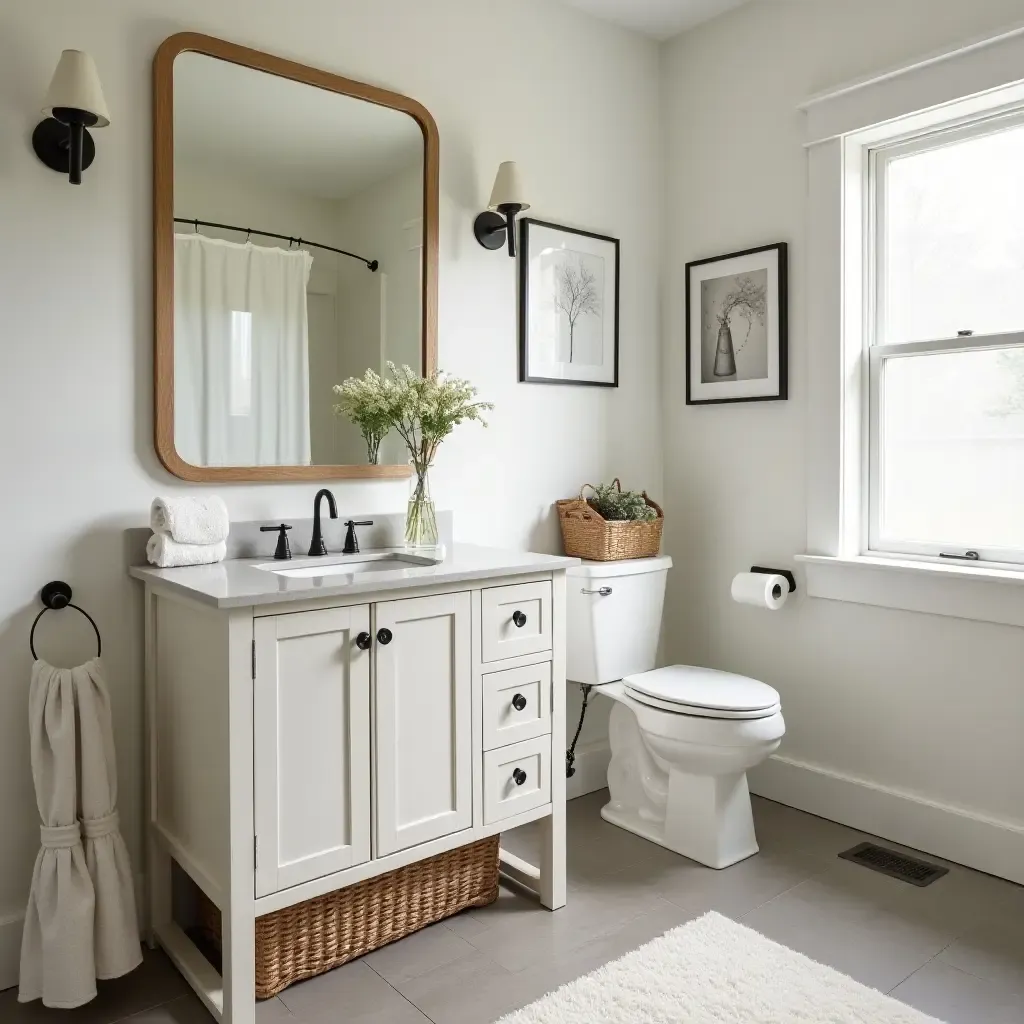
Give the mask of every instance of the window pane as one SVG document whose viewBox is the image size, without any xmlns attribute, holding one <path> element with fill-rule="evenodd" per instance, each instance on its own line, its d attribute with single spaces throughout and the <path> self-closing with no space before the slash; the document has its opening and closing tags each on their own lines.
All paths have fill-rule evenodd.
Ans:
<svg viewBox="0 0 1024 1024">
<path fill-rule="evenodd" d="M 1024 548 L 1024 347 L 1000 350 L 890 358 L 885 362 L 882 381 L 881 462 L 881 533 L 886 542 L 900 540 L 968 548 Z"/>
<path fill-rule="evenodd" d="M 234 417 L 247 417 L 251 415 L 252 401 L 252 312 L 232 310 L 231 315 L 230 373 L 229 383 L 230 395 L 230 415 Z"/>
<path fill-rule="evenodd" d="M 888 161 L 885 186 L 884 265 L 884 320 L 881 340 L 889 343 L 950 337 L 962 330 L 995 333 L 1024 329 L 1024 186 L 1024 125 Z"/>
</svg>

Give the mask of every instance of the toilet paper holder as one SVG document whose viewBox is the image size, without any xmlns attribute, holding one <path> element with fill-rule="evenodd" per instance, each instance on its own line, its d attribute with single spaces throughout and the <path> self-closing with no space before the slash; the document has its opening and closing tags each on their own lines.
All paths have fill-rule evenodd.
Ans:
<svg viewBox="0 0 1024 1024">
<path fill-rule="evenodd" d="M 777 569 L 758 566 L 752 566 L 749 572 L 770 575 L 779 575 L 785 578 L 788 582 L 789 590 L 791 594 L 796 592 L 796 582 L 794 574 L 789 570 Z"/>
</svg>

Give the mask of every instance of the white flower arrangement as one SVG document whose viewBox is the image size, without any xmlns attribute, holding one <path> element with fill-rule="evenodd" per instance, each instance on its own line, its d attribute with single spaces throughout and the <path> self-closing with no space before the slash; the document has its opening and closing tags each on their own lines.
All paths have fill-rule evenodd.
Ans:
<svg viewBox="0 0 1024 1024">
<path fill-rule="evenodd" d="M 462 422 L 475 421 L 487 426 L 483 413 L 494 408 L 493 404 L 476 400 L 477 389 L 467 380 L 447 376 L 438 370 L 424 378 L 406 364 L 400 368 L 388 361 L 389 379 L 368 369 L 362 378 L 350 378 L 333 388 L 341 400 L 334 408 L 335 414 L 347 416 L 359 429 L 366 441 L 371 464 L 377 462 L 380 442 L 390 429 L 395 429 L 405 442 L 416 477 L 407 515 L 406 532 L 407 540 L 437 533 L 433 504 L 429 496 L 427 473 L 443 440 Z"/>
</svg>

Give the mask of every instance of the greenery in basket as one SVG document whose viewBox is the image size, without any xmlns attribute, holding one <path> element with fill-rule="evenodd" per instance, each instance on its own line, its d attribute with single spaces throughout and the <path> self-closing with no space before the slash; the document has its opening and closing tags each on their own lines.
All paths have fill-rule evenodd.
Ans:
<svg viewBox="0 0 1024 1024">
<path fill-rule="evenodd" d="M 606 520 L 615 521 L 636 521 L 645 522 L 657 519 L 657 511 L 648 505 L 642 493 L 634 491 L 622 491 L 616 481 L 611 484 L 602 484 L 595 487 L 595 495 L 588 499 L 588 503 Z"/>
</svg>

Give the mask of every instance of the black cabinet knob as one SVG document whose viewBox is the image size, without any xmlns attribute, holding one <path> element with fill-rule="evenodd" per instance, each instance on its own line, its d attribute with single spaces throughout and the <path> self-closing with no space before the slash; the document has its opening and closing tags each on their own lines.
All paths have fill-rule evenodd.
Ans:
<svg viewBox="0 0 1024 1024">
<path fill-rule="evenodd" d="M 517 786 L 521 786 L 527 781 L 527 773 L 522 769 L 517 767 L 514 771 L 512 776 L 513 780 Z"/>
<path fill-rule="evenodd" d="M 391 630 L 385 627 L 381 627 L 377 632 L 377 639 L 380 644 L 385 645 L 389 644 L 393 638 L 393 634 Z"/>
<path fill-rule="evenodd" d="M 518 711 L 523 711 L 527 706 L 527 700 L 524 695 L 517 693 L 512 699 L 512 706 Z"/>
<path fill-rule="evenodd" d="M 512 616 L 512 620 L 517 627 L 521 628 L 526 624 L 527 620 L 526 614 L 516 609 Z"/>
<path fill-rule="evenodd" d="M 364 631 L 359 633 L 356 638 L 355 641 L 357 647 L 362 650 L 368 650 L 371 646 L 372 642 L 372 638 L 370 633 Z"/>
</svg>

